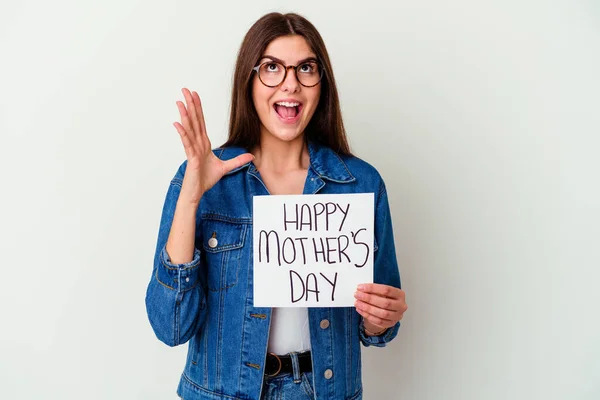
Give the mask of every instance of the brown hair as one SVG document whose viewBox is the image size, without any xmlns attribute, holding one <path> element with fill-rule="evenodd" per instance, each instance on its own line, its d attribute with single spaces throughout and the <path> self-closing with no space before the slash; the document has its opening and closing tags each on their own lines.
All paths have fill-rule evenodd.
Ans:
<svg viewBox="0 0 600 400">
<path fill-rule="evenodd" d="M 253 69 L 259 61 L 269 43 L 278 37 L 290 35 L 299 35 L 304 37 L 324 69 L 319 104 L 305 130 L 305 139 L 318 142 L 341 154 L 347 155 L 351 154 L 342 119 L 338 95 L 330 60 L 323 39 L 313 25 L 306 18 L 294 13 L 283 14 L 279 13 L 268 13 L 255 22 L 246 34 L 239 50 L 234 73 L 228 139 L 223 147 L 234 145 L 250 149 L 259 144 L 260 140 L 260 120 L 254 106 L 252 98 L 252 85 Z"/>
</svg>

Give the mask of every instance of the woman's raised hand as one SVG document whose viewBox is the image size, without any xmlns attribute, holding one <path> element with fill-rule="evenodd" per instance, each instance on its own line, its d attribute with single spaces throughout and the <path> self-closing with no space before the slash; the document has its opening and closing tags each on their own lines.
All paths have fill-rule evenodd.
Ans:
<svg viewBox="0 0 600 400">
<path fill-rule="evenodd" d="M 234 169 L 253 160 L 254 156 L 250 153 L 246 153 L 229 160 L 224 161 L 215 156 L 212 150 L 210 141 L 207 135 L 203 113 L 199 95 L 195 92 L 191 92 L 186 88 L 182 89 L 186 104 L 178 100 L 177 104 L 181 118 L 181 123 L 175 121 L 174 125 L 180 135 L 187 159 L 187 166 L 183 181 L 180 197 L 194 203 L 199 203 L 202 195 L 219 181 L 225 174 Z"/>
</svg>

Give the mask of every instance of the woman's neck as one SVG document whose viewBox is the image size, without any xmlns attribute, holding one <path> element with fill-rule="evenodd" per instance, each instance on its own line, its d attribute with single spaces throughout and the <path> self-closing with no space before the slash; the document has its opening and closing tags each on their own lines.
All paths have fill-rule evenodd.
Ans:
<svg viewBox="0 0 600 400">
<path fill-rule="evenodd" d="M 310 164 L 310 160 L 307 146 L 302 135 L 291 141 L 283 141 L 269 134 L 261 135 L 260 144 L 251 152 L 255 157 L 254 163 L 259 171 L 280 174 L 301 170 L 307 170 Z"/>
</svg>

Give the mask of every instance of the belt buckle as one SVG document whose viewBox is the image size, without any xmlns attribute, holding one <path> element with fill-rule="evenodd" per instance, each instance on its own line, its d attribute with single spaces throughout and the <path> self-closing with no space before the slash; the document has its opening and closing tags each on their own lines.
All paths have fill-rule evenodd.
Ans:
<svg viewBox="0 0 600 400">
<path fill-rule="evenodd" d="M 277 360 L 279 364 L 279 366 L 277 370 L 274 374 L 264 374 L 268 377 L 273 377 L 277 375 L 278 375 L 282 368 L 282 362 L 280 358 L 274 353 L 267 353 L 270 355 L 274 356 Z"/>
</svg>

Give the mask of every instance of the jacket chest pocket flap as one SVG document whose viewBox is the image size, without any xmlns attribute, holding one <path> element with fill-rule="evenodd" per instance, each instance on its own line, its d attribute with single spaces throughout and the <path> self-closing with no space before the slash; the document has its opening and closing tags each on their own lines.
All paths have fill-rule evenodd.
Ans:
<svg viewBox="0 0 600 400">
<path fill-rule="evenodd" d="M 235 222 L 226 221 L 219 219 L 204 219 L 202 223 L 202 246 L 205 254 L 207 269 L 207 286 L 210 291 L 218 291 L 228 289 L 236 285 L 238 281 L 239 270 L 243 260 L 243 255 L 246 233 L 248 224 Z"/>
</svg>

